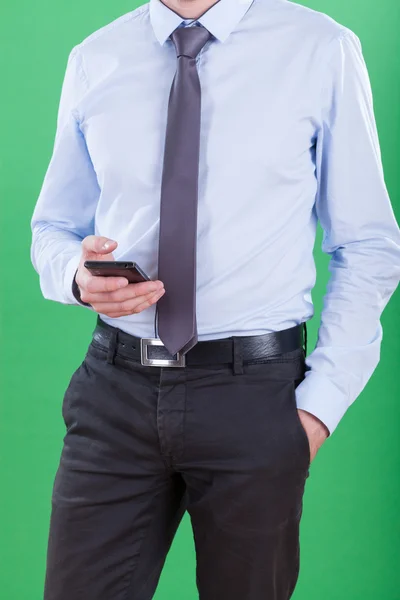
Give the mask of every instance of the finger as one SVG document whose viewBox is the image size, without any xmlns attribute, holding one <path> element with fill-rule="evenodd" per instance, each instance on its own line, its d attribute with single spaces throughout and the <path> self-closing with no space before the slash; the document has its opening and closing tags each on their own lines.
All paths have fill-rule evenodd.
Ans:
<svg viewBox="0 0 400 600">
<path fill-rule="evenodd" d="M 148 295 L 164 289 L 163 284 L 159 281 L 150 281 L 137 284 L 130 284 L 123 289 L 112 292 L 99 294 L 94 294 L 92 300 L 98 302 L 122 302 L 126 300 L 148 296 Z"/>
<path fill-rule="evenodd" d="M 119 289 L 124 288 L 130 284 L 127 279 L 123 277 L 109 277 L 93 276 L 85 269 L 80 275 L 77 282 L 81 290 L 81 297 L 83 295 L 88 298 L 86 301 L 91 303 L 90 295 L 106 292 L 113 292 Z"/>
<path fill-rule="evenodd" d="M 149 295 L 146 300 L 143 300 L 144 297 L 137 298 L 118 303 L 96 303 L 93 307 L 96 311 L 107 315 L 111 314 L 126 315 L 136 314 L 145 308 L 150 306 L 153 304 L 164 294 L 165 290 L 162 290 Z M 143 309 L 137 310 L 140 305 L 143 305 Z"/>
<path fill-rule="evenodd" d="M 151 297 L 144 300 L 137 306 L 136 307 L 134 311 L 135 313 L 139 313 L 153 305 L 164 295 L 166 289 L 162 289 Z"/>
<path fill-rule="evenodd" d="M 111 292 L 93 293 L 87 294 L 87 300 L 83 300 L 92 303 L 117 303 L 136 298 L 145 297 L 164 288 L 162 282 L 144 282 L 146 283 L 134 284 L 129 284 L 124 288 Z"/>
<path fill-rule="evenodd" d="M 90 283 L 90 278 L 95 279 L 112 279 L 111 277 L 92 277 L 88 272 L 88 277 L 87 282 L 83 284 L 84 292 L 82 298 L 82 291 L 81 294 L 82 300 L 91 304 L 94 302 L 99 303 L 118 303 L 137 298 L 143 297 L 158 291 L 164 289 L 163 284 L 159 281 L 147 281 L 143 283 L 131 283 L 123 286 L 123 290 L 118 287 L 110 291 L 99 291 L 94 288 L 94 283 Z M 121 279 L 125 282 L 127 279 L 119 277 L 114 277 L 113 279 Z M 87 298 L 85 301 L 83 297 Z"/>
<path fill-rule="evenodd" d="M 92 306 L 96 312 L 110 316 L 118 315 L 119 316 L 135 314 L 153 305 L 165 292 L 164 288 L 163 290 L 150 294 L 146 300 L 143 300 L 143 297 L 133 299 L 130 299 L 123 302 L 115 303 L 98 303 L 92 304 Z"/>
<path fill-rule="evenodd" d="M 114 251 L 118 245 L 117 242 L 106 237 L 100 236 L 90 235 L 85 238 L 82 242 L 82 251 L 84 259 L 91 258 L 95 254 L 108 254 Z"/>
<path fill-rule="evenodd" d="M 158 280 L 153 281 L 147 281 L 139 283 L 131 284 L 134 288 L 135 292 L 135 296 L 138 297 L 146 295 L 151 292 L 160 290 L 164 289 L 164 284 Z"/>
</svg>

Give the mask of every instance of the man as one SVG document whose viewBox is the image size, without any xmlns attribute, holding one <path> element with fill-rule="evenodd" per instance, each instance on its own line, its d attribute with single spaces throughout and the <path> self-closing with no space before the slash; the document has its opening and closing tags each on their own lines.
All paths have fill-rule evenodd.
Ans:
<svg viewBox="0 0 400 600">
<path fill-rule="evenodd" d="M 34 214 L 32 256 L 45 297 L 62 303 L 84 305 L 100 315 L 86 357 L 72 378 L 62 405 L 67 431 L 54 487 L 45 590 L 45 600 L 151 600 L 175 531 L 186 509 L 192 521 L 197 557 L 197 584 L 201 600 L 286 600 L 293 594 L 299 570 L 299 529 L 305 480 L 317 451 L 366 384 L 378 362 L 382 335 L 380 316 L 400 278 L 400 234 L 385 187 L 368 77 L 358 37 L 326 16 L 283 0 L 153 0 L 90 35 L 71 51 L 62 90 L 54 149 Z M 316 347 L 307 357 L 303 329 L 313 314 L 311 291 L 315 282 L 313 248 L 318 218 L 324 230 L 323 250 L 331 256 L 330 275 Z M 83 263 L 86 259 L 136 261 L 153 281 L 130 285 L 125 278 L 92 276 Z"/>
</svg>

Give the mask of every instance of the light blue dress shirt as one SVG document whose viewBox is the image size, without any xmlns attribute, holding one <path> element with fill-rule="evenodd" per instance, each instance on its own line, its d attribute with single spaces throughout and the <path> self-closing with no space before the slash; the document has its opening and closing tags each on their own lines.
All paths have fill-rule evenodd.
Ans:
<svg viewBox="0 0 400 600">
<path fill-rule="evenodd" d="M 323 251 L 330 255 L 330 279 L 325 298 L 317 345 L 307 358 L 308 372 L 296 391 L 297 406 L 319 417 L 331 432 L 364 387 L 379 361 L 382 332 L 380 315 L 400 280 L 400 234 L 385 186 L 368 75 L 357 36 L 327 16 L 284 0 L 221 0 L 198 19 L 215 37 L 201 52 L 197 60 L 202 89 L 202 120 L 198 218 L 197 313 L 199 341 L 238 335 L 256 335 L 291 327 L 313 317 L 312 290 L 316 277 L 313 249 L 318 218 L 324 230 Z M 116 260 L 134 260 L 153 278 L 157 277 L 160 190 L 168 98 L 177 63 L 174 46 L 168 37 L 183 20 L 158 0 L 153 1 L 121 17 L 86 38 L 71 50 L 62 89 L 54 147 L 32 221 L 32 258 L 45 298 L 76 305 L 70 286 L 80 258 L 82 238 L 92 233 L 117 240 Z M 154 307 L 139 314 L 117 319 L 101 316 L 105 321 L 139 337 L 154 336 Z"/>
</svg>

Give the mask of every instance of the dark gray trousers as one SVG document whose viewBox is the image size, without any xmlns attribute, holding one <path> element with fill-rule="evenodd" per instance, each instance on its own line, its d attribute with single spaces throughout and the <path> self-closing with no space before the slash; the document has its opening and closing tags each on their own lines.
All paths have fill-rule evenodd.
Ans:
<svg viewBox="0 0 400 600">
<path fill-rule="evenodd" d="M 96 342 L 92 342 L 84 361 L 73 375 L 65 395 L 62 411 L 67 429 L 60 462 L 54 484 L 44 600 L 149 600 L 153 597 L 166 556 L 181 518 L 187 509 L 193 528 L 197 561 L 197 583 L 200 600 L 289 600 L 296 584 L 299 567 L 299 532 L 304 486 L 308 473 L 310 457 L 308 441 L 296 410 L 295 389 L 305 375 L 304 349 L 279 356 L 262 363 L 244 364 L 242 373 L 235 374 L 229 365 L 219 365 L 179 369 L 142 366 L 117 354 L 110 359 L 110 353 Z"/>
</svg>

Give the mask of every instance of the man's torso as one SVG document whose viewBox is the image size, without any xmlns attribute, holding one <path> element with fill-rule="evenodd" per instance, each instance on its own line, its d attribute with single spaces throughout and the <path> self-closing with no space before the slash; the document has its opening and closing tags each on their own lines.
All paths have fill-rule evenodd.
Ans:
<svg viewBox="0 0 400 600">
<path fill-rule="evenodd" d="M 320 98 L 326 46 L 341 28 L 328 17 L 282 0 L 255 0 L 223 44 L 217 40 L 207 44 L 197 61 L 202 90 L 202 112 L 199 178 L 197 271 L 197 315 L 199 340 L 236 335 L 255 335 L 286 328 L 311 318 L 313 311 L 310 292 L 315 282 L 315 267 L 312 254 L 317 221 L 314 206 L 317 183 L 315 144 L 320 124 Z M 81 127 L 101 190 L 93 232 L 118 240 L 115 260 L 135 260 L 152 278 L 157 276 L 158 236 L 161 177 L 169 92 L 176 67 L 176 55 L 171 40 L 161 45 L 154 34 L 148 4 L 113 22 L 87 38 L 80 46 L 88 86 L 77 106 L 81 119 Z M 141 337 L 154 335 L 154 310 L 149 311 L 118 320 L 118 327 Z"/>
</svg>

